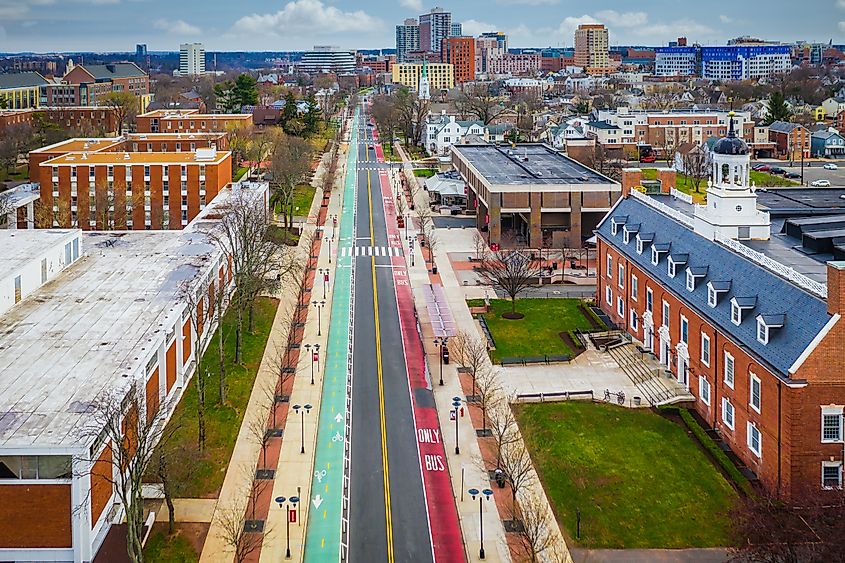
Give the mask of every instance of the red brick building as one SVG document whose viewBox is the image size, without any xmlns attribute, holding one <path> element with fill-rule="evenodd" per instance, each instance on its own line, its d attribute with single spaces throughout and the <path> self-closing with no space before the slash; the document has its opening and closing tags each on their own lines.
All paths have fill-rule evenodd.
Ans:
<svg viewBox="0 0 845 563">
<path fill-rule="evenodd" d="M 707 206 L 686 207 L 676 199 L 645 196 L 632 187 L 637 180 L 623 177 L 623 196 L 597 228 L 599 273 L 597 298 L 612 321 L 644 345 L 695 398 L 694 409 L 770 492 L 785 497 L 799 496 L 810 487 L 840 488 L 843 481 L 843 406 L 845 402 L 845 326 L 840 319 L 845 310 L 845 262 L 824 262 L 794 248 L 802 243 L 789 235 L 769 233 L 769 213 L 757 210 L 757 194 L 749 188 L 749 162 L 746 145 L 734 137 L 717 142 Z M 787 229 L 808 229 L 805 217 L 787 220 Z"/>
<path fill-rule="evenodd" d="M 114 133 L 118 130 L 116 113 L 114 109 L 102 106 L 70 107 L 51 107 L 44 106 L 22 110 L 0 110 L 0 135 L 7 126 L 18 124 L 33 124 L 34 119 L 42 118 L 47 122 L 67 131 L 75 131 L 106 135 Z"/>
<path fill-rule="evenodd" d="M 475 41 L 474 37 L 458 36 L 453 37 L 448 37 L 442 40 L 441 53 L 442 62 L 452 64 L 454 68 L 454 79 L 456 84 L 460 84 L 466 82 L 474 81 L 476 72 L 475 63 Z"/>
<path fill-rule="evenodd" d="M 150 90 L 149 77 L 140 67 L 133 63 L 126 62 L 100 65 L 72 65 L 61 79 L 52 81 L 42 88 L 48 106 L 73 106 L 102 105 L 104 97 L 111 92 L 128 92 L 139 98 L 139 109 L 144 109 L 149 101 Z"/>
<path fill-rule="evenodd" d="M 208 132 L 224 132 L 243 127 L 251 128 L 253 120 L 252 114 L 203 114 L 196 110 L 156 110 L 136 116 L 136 132 L 141 133 L 185 133 Z"/>
<path fill-rule="evenodd" d="M 811 140 L 811 132 L 805 127 L 796 123 L 777 121 L 769 125 L 769 141 L 775 143 L 776 149 L 776 157 L 784 159 L 794 159 L 799 160 L 803 157 L 810 158 Z"/>
</svg>

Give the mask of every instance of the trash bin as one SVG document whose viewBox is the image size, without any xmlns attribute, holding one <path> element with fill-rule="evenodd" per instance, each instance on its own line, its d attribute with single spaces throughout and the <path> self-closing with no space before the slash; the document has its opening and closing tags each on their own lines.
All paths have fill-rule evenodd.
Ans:
<svg viewBox="0 0 845 563">
<path fill-rule="evenodd" d="M 444 364 L 449 365 L 449 352 L 448 347 L 444 346 L 443 346 L 442 350 L 443 360 Z"/>
<path fill-rule="evenodd" d="M 633 398 L 633 402 L 634 406 L 640 406 L 641 404 L 641 397 L 637 396 L 634 396 Z"/>
<path fill-rule="evenodd" d="M 505 484 L 505 476 L 503 471 L 498 467 L 494 472 L 494 479 L 497 484 L 500 488 L 504 488 Z"/>
</svg>

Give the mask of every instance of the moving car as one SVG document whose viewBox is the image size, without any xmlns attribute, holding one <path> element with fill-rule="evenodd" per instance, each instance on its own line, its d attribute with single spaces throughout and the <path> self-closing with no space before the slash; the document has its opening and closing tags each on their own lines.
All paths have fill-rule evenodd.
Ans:
<svg viewBox="0 0 845 563">
<path fill-rule="evenodd" d="M 837 170 L 838 168 L 838 166 L 834 163 L 825 163 L 823 167 L 824 169 L 829 170 Z"/>
<path fill-rule="evenodd" d="M 769 171 L 771 174 L 782 175 L 786 173 L 786 170 L 782 168 L 778 167 L 771 167 Z"/>
<path fill-rule="evenodd" d="M 830 181 L 825 179 L 820 179 L 812 182 L 810 184 L 811 187 L 830 187 L 831 185 Z"/>
<path fill-rule="evenodd" d="M 754 166 L 751 168 L 755 171 L 762 172 L 767 172 L 771 169 L 768 165 L 764 164 L 758 164 Z"/>
</svg>

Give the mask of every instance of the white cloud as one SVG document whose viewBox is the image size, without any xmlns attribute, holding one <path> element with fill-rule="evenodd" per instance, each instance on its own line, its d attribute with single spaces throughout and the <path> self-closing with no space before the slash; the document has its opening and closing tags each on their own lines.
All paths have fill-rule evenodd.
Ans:
<svg viewBox="0 0 845 563">
<path fill-rule="evenodd" d="M 422 4 L 422 0 L 400 0 L 399 3 L 402 7 L 412 10 L 416 12 L 421 12 L 423 9 Z"/>
<path fill-rule="evenodd" d="M 472 19 L 462 21 L 462 31 L 464 35 L 478 36 L 483 33 L 488 32 L 498 31 L 501 29 L 497 25 Z"/>
<path fill-rule="evenodd" d="M 837 0 L 836 5 L 837 7 L 841 9 L 845 9 L 845 0 Z"/>
<path fill-rule="evenodd" d="M 267 34 L 309 36 L 329 35 L 334 33 L 371 31 L 384 25 L 382 21 L 361 10 L 345 12 L 333 6 L 326 6 L 321 0 L 294 0 L 286 4 L 282 10 L 272 14 L 254 14 L 242 17 L 234 23 L 233 30 L 236 34 Z"/>
<path fill-rule="evenodd" d="M 601 23 L 594 16 L 586 15 L 576 17 L 572 16 L 567 16 L 560 24 L 558 28 L 558 33 L 564 37 L 566 41 L 571 41 L 574 36 L 574 32 L 580 24 L 584 24 Z"/>
<path fill-rule="evenodd" d="M 676 21 L 657 23 L 651 24 L 632 30 L 634 35 L 641 38 L 651 38 L 653 42 L 665 42 L 680 37 L 712 37 L 716 32 L 710 27 L 692 20 L 686 19 L 676 20 Z"/>
<path fill-rule="evenodd" d="M 157 29 L 162 30 L 170 34 L 186 36 L 196 36 L 201 34 L 202 30 L 198 27 L 181 20 L 170 20 L 162 18 L 155 21 L 153 25 Z"/>
<path fill-rule="evenodd" d="M 644 12 L 630 12 L 620 13 L 614 10 L 603 10 L 596 13 L 595 16 L 600 22 L 604 23 L 611 28 L 628 28 L 646 25 L 648 21 L 648 15 Z"/>
<path fill-rule="evenodd" d="M 733 22 L 734 20 L 730 17 L 726 15 L 720 15 L 719 18 L 721 22 L 721 23 L 728 24 Z M 843 0 L 841 1 L 845 1 L 845 0 Z"/>
<path fill-rule="evenodd" d="M 845 21 L 840 21 L 839 23 L 838 21 L 838 26 L 839 30 L 845 33 Z"/>
</svg>

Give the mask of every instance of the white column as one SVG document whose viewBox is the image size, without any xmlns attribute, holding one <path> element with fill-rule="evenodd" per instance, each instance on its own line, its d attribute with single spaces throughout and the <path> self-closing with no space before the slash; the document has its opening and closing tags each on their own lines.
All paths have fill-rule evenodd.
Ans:
<svg viewBox="0 0 845 563">
<path fill-rule="evenodd" d="M 92 561 L 91 536 L 91 503 L 90 476 L 92 464 L 87 455 L 74 456 L 72 462 L 71 503 L 72 527 L 72 543 L 74 547 L 74 563 L 83 563 Z"/>
<path fill-rule="evenodd" d="M 34 220 L 35 222 L 34 213 L 34 202 L 29 202 L 26 207 L 26 213 L 27 229 L 34 229 L 35 227 Z"/>
</svg>

